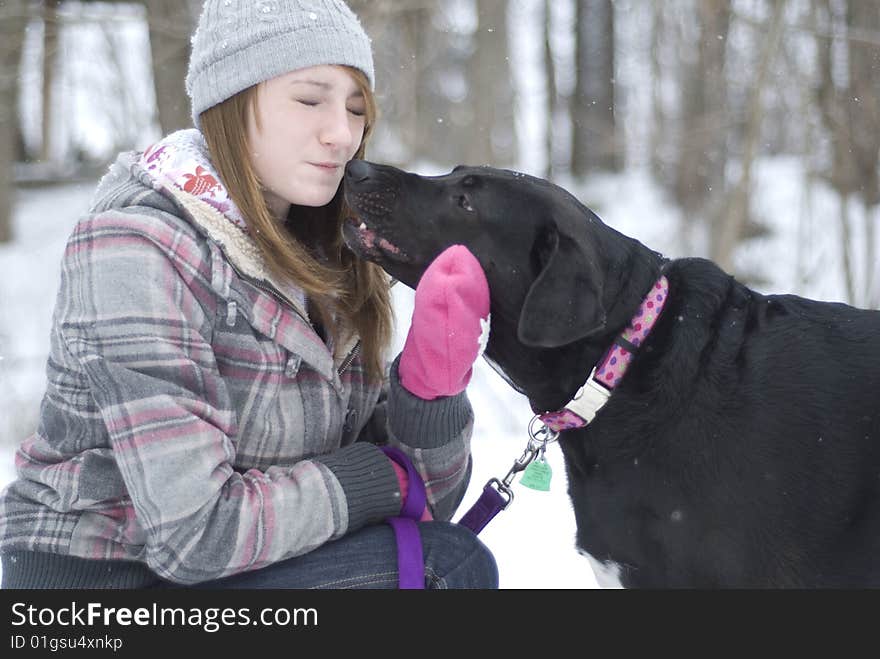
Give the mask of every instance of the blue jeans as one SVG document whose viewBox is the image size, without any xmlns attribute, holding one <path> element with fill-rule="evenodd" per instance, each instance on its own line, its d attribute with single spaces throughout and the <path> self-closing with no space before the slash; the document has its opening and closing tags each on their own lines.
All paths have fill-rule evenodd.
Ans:
<svg viewBox="0 0 880 659">
<path fill-rule="evenodd" d="M 397 552 L 393 530 L 386 524 L 367 527 L 321 546 L 310 552 L 263 568 L 212 581 L 196 584 L 193 588 L 206 589 L 394 589 L 398 587 Z M 494 589 L 498 587 L 498 574 L 495 559 L 486 546 L 469 530 L 457 524 L 433 521 L 419 524 L 425 562 L 425 587 L 429 589 Z"/>
</svg>

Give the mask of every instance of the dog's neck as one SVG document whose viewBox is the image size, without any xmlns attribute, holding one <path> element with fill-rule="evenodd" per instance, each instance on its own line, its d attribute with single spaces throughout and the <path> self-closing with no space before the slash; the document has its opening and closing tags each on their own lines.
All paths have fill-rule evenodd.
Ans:
<svg viewBox="0 0 880 659">
<path fill-rule="evenodd" d="M 647 338 L 664 308 L 668 295 L 669 283 L 666 277 L 661 275 L 644 299 L 628 325 L 614 340 L 603 356 L 592 369 L 584 382 L 572 397 L 562 408 L 539 415 L 542 422 L 554 432 L 584 427 L 592 421 L 598 411 L 606 402 L 623 377 L 636 353 Z"/>
<path fill-rule="evenodd" d="M 511 385 L 527 397 L 533 411 L 537 414 L 558 410 L 565 406 L 582 386 L 587 376 L 630 322 L 669 261 L 661 255 L 630 239 L 631 257 L 619 266 L 620 272 L 609 280 L 618 284 L 607 287 L 605 300 L 608 321 L 605 330 L 599 334 L 556 348 L 533 348 L 522 345 L 516 338 L 516 327 L 514 318 L 497 322 L 493 314 L 493 327 L 486 355 Z"/>
</svg>

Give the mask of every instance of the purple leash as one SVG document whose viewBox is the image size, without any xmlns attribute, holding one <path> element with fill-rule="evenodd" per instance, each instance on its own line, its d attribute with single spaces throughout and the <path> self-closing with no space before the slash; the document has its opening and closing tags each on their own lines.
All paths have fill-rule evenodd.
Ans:
<svg viewBox="0 0 880 659">
<path fill-rule="evenodd" d="M 398 556 L 399 589 L 425 589 L 423 550 L 417 521 L 421 516 L 426 504 L 425 486 L 419 474 L 406 454 L 394 447 L 381 447 L 383 453 L 407 471 L 409 490 L 400 514 L 386 519 L 395 534 Z M 480 497 L 457 523 L 477 534 L 502 510 L 508 507 L 514 497 L 510 486 L 515 474 L 524 470 L 549 441 L 554 441 L 558 433 L 550 439 L 540 439 L 530 430 L 530 442 L 523 454 L 515 463 L 503 480 L 492 478 L 485 485 Z"/>
<path fill-rule="evenodd" d="M 481 495 L 475 503 L 459 521 L 459 524 L 471 530 L 474 534 L 478 534 L 499 512 L 507 507 L 512 499 L 512 492 L 509 487 L 494 477 L 484 487 Z"/>
<path fill-rule="evenodd" d="M 380 447 L 383 453 L 407 471 L 409 487 L 406 499 L 399 515 L 386 520 L 395 532 L 400 589 L 425 589 L 425 580 L 423 550 L 417 522 L 425 508 L 426 502 L 425 486 L 419 474 L 406 454 L 394 447 Z"/>
</svg>

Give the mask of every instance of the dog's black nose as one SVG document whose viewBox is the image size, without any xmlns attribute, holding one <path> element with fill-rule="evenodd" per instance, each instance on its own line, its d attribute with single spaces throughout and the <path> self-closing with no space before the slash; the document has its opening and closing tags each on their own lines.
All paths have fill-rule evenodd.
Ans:
<svg viewBox="0 0 880 659">
<path fill-rule="evenodd" d="M 347 163 L 345 170 L 345 176 L 353 182 L 358 183 L 365 181 L 370 178 L 372 167 L 366 161 L 358 159 L 353 159 Z"/>
</svg>

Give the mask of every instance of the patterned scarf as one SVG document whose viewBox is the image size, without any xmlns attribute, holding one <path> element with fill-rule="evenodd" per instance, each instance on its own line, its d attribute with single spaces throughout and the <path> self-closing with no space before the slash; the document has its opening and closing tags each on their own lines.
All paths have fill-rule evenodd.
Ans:
<svg viewBox="0 0 880 659">
<path fill-rule="evenodd" d="M 238 227 L 247 232 L 247 223 L 239 210 L 229 196 L 210 160 L 207 144 L 202 133 L 195 129 L 185 129 L 172 133 L 160 141 L 147 148 L 141 157 L 140 165 L 155 178 L 164 183 L 169 183 L 179 189 L 198 198 L 216 209 Z"/>
</svg>

